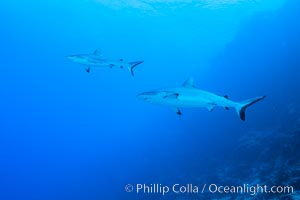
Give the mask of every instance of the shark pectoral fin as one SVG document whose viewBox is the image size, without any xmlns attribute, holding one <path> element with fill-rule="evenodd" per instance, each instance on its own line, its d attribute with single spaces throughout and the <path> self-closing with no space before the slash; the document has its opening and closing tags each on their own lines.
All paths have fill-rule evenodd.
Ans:
<svg viewBox="0 0 300 200">
<path fill-rule="evenodd" d="M 224 96 L 225 99 L 229 99 L 229 96 L 227 95 Z M 229 110 L 229 107 L 225 106 L 227 107 L 223 107 L 227 110 Z"/>
<path fill-rule="evenodd" d="M 213 105 L 212 107 L 208 107 L 209 112 L 213 112 L 213 111 L 215 107 Z"/>
<path fill-rule="evenodd" d="M 89 65 L 86 69 L 86 72 L 89 73 L 90 73 L 90 67 Z"/>
<path fill-rule="evenodd" d="M 178 93 L 171 93 L 173 94 L 168 94 L 163 97 L 164 99 L 167 98 L 173 99 L 177 99 L 179 95 Z"/>
<path fill-rule="evenodd" d="M 211 112 L 215 109 L 216 105 L 214 104 L 209 104 L 207 107 L 207 108 L 209 111 L 210 112 Z"/>
<path fill-rule="evenodd" d="M 178 115 L 182 115 L 182 113 L 180 109 L 176 107 L 173 107 L 172 110 Z"/>
</svg>

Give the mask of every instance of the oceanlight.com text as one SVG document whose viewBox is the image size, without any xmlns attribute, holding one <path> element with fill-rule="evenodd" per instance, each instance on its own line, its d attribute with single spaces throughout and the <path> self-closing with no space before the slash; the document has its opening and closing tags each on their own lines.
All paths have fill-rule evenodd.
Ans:
<svg viewBox="0 0 300 200">
<path fill-rule="evenodd" d="M 257 194 L 287 194 L 295 192 L 293 186 L 272 186 L 270 187 L 266 185 L 262 185 L 256 184 L 258 185 L 252 185 L 246 184 L 238 186 L 223 186 L 215 184 L 211 184 L 208 186 L 208 190 L 210 193 L 229 194 L 248 194 L 253 196 Z"/>
</svg>

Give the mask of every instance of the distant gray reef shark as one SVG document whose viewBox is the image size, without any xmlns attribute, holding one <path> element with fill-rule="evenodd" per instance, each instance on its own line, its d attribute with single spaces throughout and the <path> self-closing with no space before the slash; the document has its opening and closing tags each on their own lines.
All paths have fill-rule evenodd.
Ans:
<svg viewBox="0 0 300 200">
<path fill-rule="evenodd" d="M 241 102 L 237 102 L 229 100 L 228 96 L 220 96 L 213 93 L 198 89 L 195 86 L 194 81 L 191 77 L 190 79 L 186 80 L 184 84 L 180 87 L 161 89 L 151 91 L 142 93 L 137 95 L 138 99 L 148 102 L 153 104 L 164 105 L 168 106 L 174 109 L 174 111 L 179 115 L 183 114 L 182 113 L 179 108 L 188 107 L 206 107 L 211 113 L 215 107 L 219 106 L 225 108 L 227 111 L 231 106 L 235 109 L 239 117 L 244 122 L 246 118 L 245 110 L 250 106 L 257 102 L 262 100 L 267 96 L 262 96 L 254 98 L 249 99 Z"/>
<path fill-rule="evenodd" d="M 140 64 L 144 62 L 144 61 L 125 62 L 123 59 L 108 59 L 102 56 L 101 52 L 98 48 L 94 53 L 90 54 L 85 54 L 71 55 L 66 58 L 70 59 L 72 61 L 86 66 L 86 70 L 89 74 L 91 67 L 106 67 L 111 68 L 115 67 L 122 68 L 128 68 L 129 71 L 132 76 L 134 76 L 134 72 L 133 69 Z"/>
</svg>

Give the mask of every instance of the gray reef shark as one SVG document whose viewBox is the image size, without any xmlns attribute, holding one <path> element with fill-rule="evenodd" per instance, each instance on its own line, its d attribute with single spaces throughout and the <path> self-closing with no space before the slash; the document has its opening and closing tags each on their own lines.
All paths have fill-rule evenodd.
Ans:
<svg viewBox="0 0 300 200">
<path fill-rule="evenodd" d="M 194 81 L 191 77 L 190 79 L 186 80 L 184 84 L 180 87 L 172 88 L 160 89 L 148 92 L 140 93 L 142 94 L 137 95 L 137 98 L 142 100 L 153 104 L 164 105 L 168 106 L 173 109 L 179 115 L 183 114 L 182 113 L 179 108 L 188 107 L 203 107 L 207 108 L 210 112 L 214 110 L 214 108 L 218 106 L 223 107 L 227 110 L 231 107 L 233 107 L 242 121 L 245 121 L 246 117 L 245 111 L 248 107 L 261 100 L 267 96 L 262 96 L 254 98 L 249 99 L 241 102 L 237 102 L 229 100 L 228 96 L 220 96 L 213 93 L 198 89 L 195 86 Z"/>
<path fill-rule="evenodd" d="M 98 49 L 91 54 L 85 54 L 71 55 L 67 57 L 69 59 L 74 62 L 79 63 L 86 66 L 86 70 L 89 74 L 91 66 L 92 67 L 107 67 L 111 68 L 115 67 L 122 68 L 122 69 L 126 67 L 129 71 L 132 76 L 134 76 L 134 72 L 133 69 L 138 65 L 144 62 L 144 61 L 125 62 L 123 59 L 108 59 L 102 56 L 101 51 Z"/>
</svg>

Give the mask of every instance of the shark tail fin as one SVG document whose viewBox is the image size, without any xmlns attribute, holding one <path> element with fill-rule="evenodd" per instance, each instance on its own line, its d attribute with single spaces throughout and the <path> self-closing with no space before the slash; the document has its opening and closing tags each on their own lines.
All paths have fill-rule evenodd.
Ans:
<svg viewBox="0 0 300 200">
<path fill-rule="evenodd" d="M 265 96 L 259 96 L 261 97 L 252 98 L 241 102 L 237 104 L 237 106 L 235 108 L 237 112 L 238 115 L 242 121 L 245 121 L 246 119 L 246 114 L 245 112 L 248 107 L 264 99 L 265 98 L 267 97 Z"/>
<path fill-rule="evenodd" d="M 133 61 L 135 62 L 131 62 L 127 63 L 130 65 L 128 68 L 129 71 L 132 76 L 134 76 L 134 72 L 133 69 L 138 65 L 143 63 L 145 61 Z"/>
</svg>

